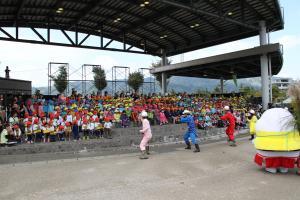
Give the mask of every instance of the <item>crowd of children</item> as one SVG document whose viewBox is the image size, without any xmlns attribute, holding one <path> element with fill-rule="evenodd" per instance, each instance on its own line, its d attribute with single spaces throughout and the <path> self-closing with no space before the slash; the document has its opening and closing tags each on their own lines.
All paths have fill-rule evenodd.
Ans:
<svg viewBox="0 0 300 200">
<path fill-rule="evenodd" d="M 16 97 L 11 106 L 11 114 L 7 121 L 3 135 L 9 140 L 13 140 L 20 143 L 23 142 L 31 143 L 38 142 L 49 142 L 67 140 L 74 140 L 94 138 L 112 138 L 112 127 L 119 128 L 125 128 L 131 126 L 139 126 L 140 122 L 138 118 L 140 112 L 144 110 L 148 113 L 148 118 L 151 125 L 162 125 L 170 123 L 180 123 L 180 117 L 185 109 L 190 110 L 193 114 L 196 126 L 201 129 L 207 129 L 213 127 L 223 127 L 224 125 L 218 116 L 222 115 L 224 105 L 232 105 L 235 109 L 234 114 L 240 127 L 244 126 L 246 122 L 246 100 L 242 97 L 233 97 L 229 98 L 219 97 L 200 97 L 195 95 L 179 94 L 162 97 L 157 95 L 145 96 L 124 96 L 120 97 L 102 96 L 95 96 L 91 95 L 87 96 L 75 95 L 68 97 L 61 95 L 56 98 L 47 99 L 35 96 L 25 100 Z"/>
</svg>

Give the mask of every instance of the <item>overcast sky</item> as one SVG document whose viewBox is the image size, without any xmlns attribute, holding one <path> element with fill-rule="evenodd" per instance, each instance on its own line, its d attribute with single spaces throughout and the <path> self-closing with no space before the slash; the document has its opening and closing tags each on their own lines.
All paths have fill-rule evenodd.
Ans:
<svg viewBox="0 0 300 200">
<path fill-rule="evenodd" d="M 47 70 L 49 62 L 62 62 L 70 64 L 70 79 L 81 79 L 81 66 L 84 64 L 94 64 L 103 66 L 107 73 L 107 78 L 111 80 L 111 70 L 112 66 L 129 66 L 131 73 L 139 68 L 151 67 L 151 63 L 156 61 L 160 58 L 147 55 L 95 50 L 53 46 L 21 43 L 0 41 L 0 76 L 4 77 L 4 70 L 7 65 L 11 70 L 11 78 L 27 80 L 31 80 L 34 87 L 43 86 L 47 86 Z M 300 14 L 300 0 L 281 0 L 281 4 L 284 8 L 285 22 L 285 29 L 281 31 L 275 32 L 270 34 L 271 43 L 279 42 L 284 45 L 284 63 L 281 71 L 277 76 L 287 77 L 291 77 L 295 79 L 300 79 L 299 55 L 300 49 L 300 28 L 299 24 Z M 209 48 L 186 53 L 182 56 L 178 56 L 172 57 L 173 63 L 179 62 L 183 59 L 185 61 L 199 58 L 253 47 L 259 45 L 259 41 L 258 37 L 254 37 Z M 35 37 L 31 31 L 23 28 L 20 32 L 27 38 L 31 38 Z M 53 32 L 54 38 L 58 42 L 62 37 L 58 32 Z M 95 42 L 93 37 L 86 42 L 91 43 Z M 13 29 L 4 29 L 13 34 Z M 113 42 L 110 47 L 119 45 Z"/>
</svg>

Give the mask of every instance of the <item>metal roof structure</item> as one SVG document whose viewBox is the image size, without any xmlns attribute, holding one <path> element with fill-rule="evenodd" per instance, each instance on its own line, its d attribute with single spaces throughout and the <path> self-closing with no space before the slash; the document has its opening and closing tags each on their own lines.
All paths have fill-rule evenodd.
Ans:
<svg viewBox="0 0 300 200">
<path fill-rule="evenodd" d="M 253 48 L 229 53 L 208 57 L 185 62 L 174 64 L 169 65 L 152 69 L 151 72 L 152 74 L 165 72 L 169 75 L 176 76 L 199 77 L 202 78 L 219 79 L 223 78 L 225 80 L 232 79 L 234 74 L 238 78 L 243 78 L 258 77 L 261 75 L 260 68 L 261 64 L 260 59 L 261 55 L 265 54 L 269 56 L 271 61 L 271 67 L 272 75 L 278 74 L 282 67 L 283 60 L 281 47 L 279 43 L 273 44 L 265 45 Z"/>
<path fill-rule="evenodd" d="M 277 0 L 26 0 L 25 0 L 0 0 L 0 26 L 1 40 L 65 46 L 106 50 L 149 54 L 159 56 L 163 55 L 170 56 L 219 44 L 258 35 L 259 31 L 258 21 L 262 20 L 266 21 L 268 32 L 283 29 L 283 20 L 280 6 Z M 20 26 L 30 28 L 38 39 L 21 39 L 19 31 Z M 55 42 L 51 40 L 51 29 L 60 30 L 67 42 Z M 93 46 L 85 44 L 86 39 L 93 35 L 99 37 L 99 43 Z M 114 40 L 122 43 L 121 48 L 111 47 Z M 3 27 L 15 27 L 15 35 L 9 32 Z M 44 34 L 38 28 L 42 28 L 46 30 Z M 103 39 L 108 37 L 109 41 L 105 43 Z M 78 34 L 85 34 L 80 38 Z M 133 50 L 134 47 L 142 50 Z"/>
</svg>

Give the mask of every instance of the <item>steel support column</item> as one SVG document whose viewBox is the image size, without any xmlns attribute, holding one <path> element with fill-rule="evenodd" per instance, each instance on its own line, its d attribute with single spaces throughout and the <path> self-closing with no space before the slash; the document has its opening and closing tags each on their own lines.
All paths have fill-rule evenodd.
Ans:
<svg viewBox="0 0 300 200">
<path fill-rule="evenodd" d="M 266 54 L 262 54 L 260 58 L 261 66 L 261 84 L 262 100 L 262 104 L 263 110 L 267 110 L 269 101 L 269 96 L 270 96 L 269 92 L 269 88 L 268 63 L 268 57 Z M 267 44 L 267 34 L 265 21 L 260 21 L 259 23 L 260 29 L 259 33 L 260 43 L 261 46 Z"/>
<path fill-rule="evenodd" d="M 162 86 L 161 90 L 162 88 L 161 92 L 163 96 L 165 95 L 167 90 L 166 83 L 166 74 L 164 71 L 161 76 L 162 80 Z"/>
<path fill-rule="evenodd" d="M 273 97 L 272 90 L 272 67 L 271 56 L 268 56 L 268 65 L 269 79 L 269 89 L 270 93 L 269 97 L 270 95 L 269 102 L 272 103 L 273 103 L 272 98 Z"/>
<path fill-rule="evenodd" d="M 224 92 L 224 79 L 222 76 L 220 79 L 220 88 L 222 95 Z"/>
<path fill-rule="evenodd" d="M 162 83 L 162 86 L 161 84 L 162 88 L 161 89 L 162 95 L 165 95 L 167 91 L 167 83 L 166 81 L 167 77 L 165 72 L 163 72 L 161 76 L 162 80 L 161 79 Z M 168 63 L 167 62 L 166 52 L 167 51 L 163 50 L 162 55 L 161 65 L 164 66 Z"/>
</svg>

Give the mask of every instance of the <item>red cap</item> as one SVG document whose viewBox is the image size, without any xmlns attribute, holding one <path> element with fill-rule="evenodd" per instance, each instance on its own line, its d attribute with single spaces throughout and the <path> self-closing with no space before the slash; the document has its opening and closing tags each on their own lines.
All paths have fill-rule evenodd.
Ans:
<svg viewBox="0 0 300 200">
<path fill-rule="evenodd" d="M 43 113 L 40 113 L 40 117 L 45 117 L 45 113 L 41 112 Z"/>
<path fill-rule="evenodd" d="M 33 122 L 29 121 L 25 123 L 27 124 L 26 125 L 27 127 L 32 125 L 32 123 Z"/>
</svg>

